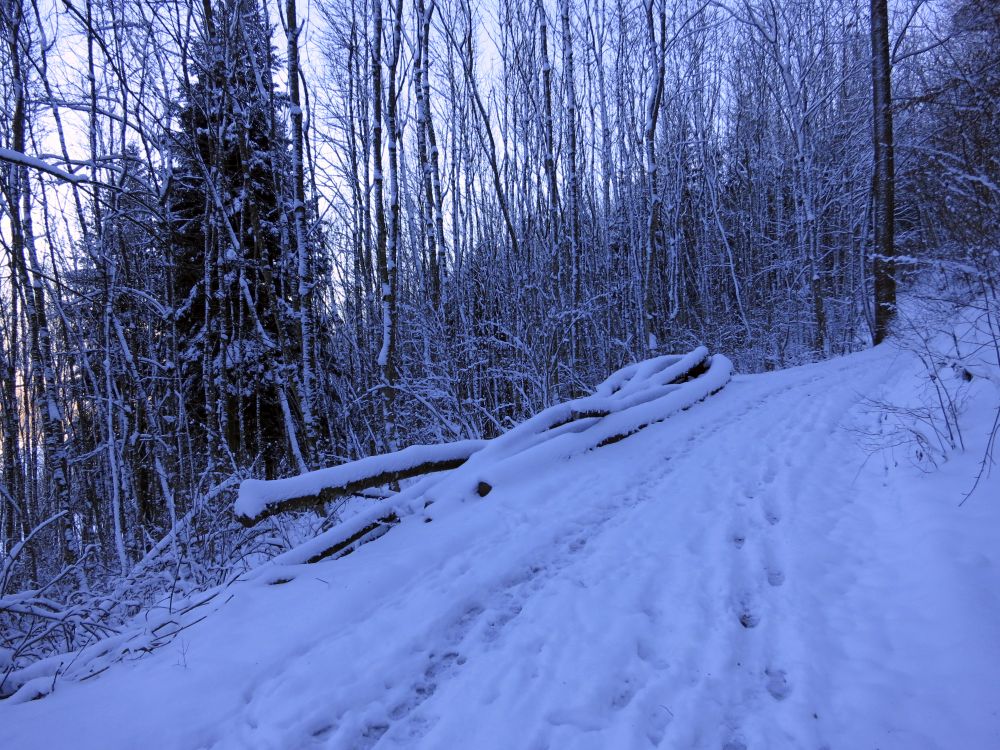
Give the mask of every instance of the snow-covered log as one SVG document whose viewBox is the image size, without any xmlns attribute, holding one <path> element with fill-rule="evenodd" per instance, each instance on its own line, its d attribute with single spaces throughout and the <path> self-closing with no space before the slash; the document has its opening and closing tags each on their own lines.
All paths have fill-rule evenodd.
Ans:
<svg viewBox="0 0 1000 750">
<path fill-rule="evenodd" d="M 724 356 L 716 355 L 699 362 L 700 374 L 682 383 L 669 383 L 658 386 L 640 387 L 638 383 L 619 399 L 618 408 L 578 432 L 564 432 L 537 445 L 534 449 L 499 455 L 492 461 L 479 461 L 488 457 L 486 451 L 476 458 L 477 469 L 476 490 L 481 497 L 487 495 L 492 487 L 503 482 L 505 477 L 526 475 L 543 471 L 554 462 L 617 442 L 653 424 L 663 421 L 678 412 L 688 409 L 723 388 L 730 379 L 732 372 L 731 362 Z"/>
<path fill-rule="evenodd" d="M 622 368 L 597 387 L 594 394 L 550 407 L 493 440 L 469 440 L 437 445 L 417 445 L 387 454 L 369 457 L 338 466 L 277 480 L 246 480 L 241 484 L 234 510 L 240 522 L 250 525 L 275 513 L 318 506 L 334 498 L 409 478 L 456 468 L 475 453 L 488 446 L 487 456 L 499 459 L 527 449 L 562 432 L 584 429 L 590 424 L 578 424 L 589 420 L 604 419 L 614 413 L 661 397 L 678 388 L 680 383 L 695 377 L 704 371 L 708 355 L 707 349 L 700 347 L 685 355 L 661 356 Z"/>
<path fill-rule="evenodd" d="M 417 446 L 286 479 L 268 481 L 248 480 L 241 485 L 235 513 L 247 524 L 280 511 L 313 506 L 328 498 L 404 478 L 422 476 L 421 480 L 272 561 L 277 566 L 292 566 L 350 553 L 360 545 L 379 537 L 402 520 L 441 499 L 477 494 L 483 498 L 506 476 L 539 471 L 556 461 L 613 443 L 691 406 L 723 388 L 732 375 L 732 363 L 722 355 L 710 356 L 703 346 L 685 355 L 661 356 L 625 367 L 600 384 L 593 395 L 554 405 L 490 441 L 469 441 L 433 446 Z"/>
<path fill-rule="evenodd" d="M 439 445 L 416 445 L 388 454 L 369 457 L 330 468 L 322 469 L 287 478 L 275 480 L 246 480 L 241 484 L 234 510 L 238 519 L 248 525 L 277 512 L 313 507 L 341 495 L 352 494 L 370 488 L 429 473 L 456 468 L 487 443 L 482 440 L 466 440 Z"/>
</svg>

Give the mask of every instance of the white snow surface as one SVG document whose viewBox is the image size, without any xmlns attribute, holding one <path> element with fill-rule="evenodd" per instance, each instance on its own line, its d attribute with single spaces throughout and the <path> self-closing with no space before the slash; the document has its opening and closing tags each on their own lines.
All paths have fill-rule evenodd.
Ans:
<svg viewBox="0 0 1000 750">
<path fill-rule="evenodd" d="M 24 704 L 0 700 L 0 749 L 231 748 L 628 748 L 1000 749 L 1000 473 L 995 472 L 960 509 L 958 504 L 974 477 L 998 396 L 990 383 L 973 384 L 965 423 L 968 449 L 929 474 L 912 465 L 901 448 L 870 453 L 858 432 L 877 428 L 878 414 L 862 398 L 905 398 L 916 380 L 911 356 L 884 346 L 857 355 L 767 375 L 737 376 L 718 394 L 620 442 L 581 454 L 515 465 L 483 500 L 472 491 L 436 502 L 342 560 L 272 566 L 218 596 L 209 615 L 148 655 L 118 664 L 85 682 L 60 681 L 50 696 Z"/>
</svg>

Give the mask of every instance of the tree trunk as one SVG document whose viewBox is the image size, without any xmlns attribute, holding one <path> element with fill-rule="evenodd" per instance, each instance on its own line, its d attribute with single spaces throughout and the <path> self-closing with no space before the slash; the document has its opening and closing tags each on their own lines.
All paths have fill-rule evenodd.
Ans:
<svg viewBox="0 0 1000 750">
<path fill-rule="evenodd" d="M 655 140 L 658 115 L 663 94 L 665 67 L 663 44 L 666 30 L 665 11 L 661 5 L 659 15 L 660 39 L 658 44 L 656 32 L 657 25 L 653 10 L 653 0 L 645 0 L 648 51 L 652 68 L 650 81 L 647 92 L 644 133 L 644 138 L 649 201 L 646 243 L 643 299 L 644 345 L 646 352 L 651 353 L 657 349 L 659 329 L 657 311 L 660 307 L 655 296 L 656 287 L 654 283 L 658 237 L 661 230 L 661 210 L 662 198 L 659 185 L 655 147 Z"/>
<path fill-rule="evenodd" d="M 895 313 L 896 296 L 894 231 L 894 175 L 893 130 L 891 104 L 891 78 L 887 0 L 871 0 L 872 80 L 874 127 L 874 166 L 873 189 L 874 221 L 874 264 L 875 322 L 872 343 L 879 344 L 886 338 L 891 321 Z"/>
<path fill-rule="evenodd" d="M 293 200 L 292 213 L 297 264 L 297 285 L 301 347 L 300 400 L 305 436 L 305 452 L 309 462 L 315 459 L 317 449 L 318 435 L 314 404 L 315 377 L 312 364 L 314 335 L 312 314 L 310 262 L 305 227 L 305 198 L 303 114 L 299 86 L 300 72 L 299 55 L 299 38 L 300 30 L 296 15 L 296 0 L 287 0 L 286 4 L 288 48 L 288 80 L 292 134 Z"/>
</svg>

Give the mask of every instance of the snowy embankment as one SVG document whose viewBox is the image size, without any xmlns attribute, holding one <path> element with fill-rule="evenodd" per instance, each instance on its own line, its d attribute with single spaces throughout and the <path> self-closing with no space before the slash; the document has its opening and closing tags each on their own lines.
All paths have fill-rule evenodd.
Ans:
<svg viewBox="0 0 1000 750">
<path fill-rule="evenodd" d="M 664 355 L 621 368 L 606 379 L 591 395 L 552 406 L 492 440 L 468 440 L 439 445 L 417 446 L 287 478 L 267 481 L 249 479 L 242 483 L 234 510 L 237 519 L 250 526 L 273 514 L 318 506 L 324 502 L 408 478 L 423 477 L 400 491 L 386 494 L 380 502 L 355 503 L 354 513 L 324 532 L 241 577 L 243 581 L 258 578 L 271 582 L 287 582 L 297 574 L 295 566 L 346 556 L 364 544 L 375 541 L 396 525 L 420 513 L 425 521 L 432 520 L 424 511 L 440 499 L 446 505 L 464 500 L 472 488 L 483 498 L 503 476 L 522 471 L 545 471 L 556 461 L 613 443 L 692 406 L 722 389 L 732 376 L 732 363 L 722 355 L 711 356 L 703 346 L 683 355 Z M 26 665 L 10 662 L 6 652 L 0 652 L 0 698 L 15 704 L 39 699 L 54 691 L 60 681 L 91 680 L 117 662 L 156 650 L 205 618 L 218 604 L 216 597 L 229 591 L 227 585 L 176 600 L 172 595 L 163 605 L 147 610 L 129 628 L 92 642 L 75 652 L 55 654 Z M 4 607 L 24 605 L 10 597 L 0 600 Z"/>
<path fill-rule="evenodd" d="M 365 747 L 494 748 L 996 748 L 1000 741 L 1000 476 L 987 477 L 964 507 L 957 507 L 977 470 L 998 395 L 986 381 L 970 383 L 965 426 L 966 448 L 929 474 L 909 462 L 905 445 L 873 451 L 872 435 L 884 430 L 883 412 L 865 403 L 865 397 L 901 403 L 911 396 L 919 369 L 911 355 L 884 347 L 848 357 L 767 375 L 736 377 L 717 395 L 621 441 L 582 454 L 568 448 L 596 425 L 559 435 L 551 454 L 520 453 L 475 467 L 488 446 L 432 487 L 433 505 L 419 506 L 388 535 L 342 558 L 304 566 L 295 555 L 232 587 L 205 607 L 209 614 L 158 649 L 82 682 L 63 681 L 41 701 L 0 701 L 0 748 L 361 748 Z M 485 499 L 475 491 L 478 480 L 493 485 Z"/>
</svg>

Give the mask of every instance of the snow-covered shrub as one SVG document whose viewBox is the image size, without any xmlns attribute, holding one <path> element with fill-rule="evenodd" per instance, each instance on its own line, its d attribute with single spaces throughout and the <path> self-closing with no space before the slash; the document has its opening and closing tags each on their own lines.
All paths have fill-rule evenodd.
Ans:
<svg viewBox="0 0 1000 750">
<path fill-rule="evenodd" d="M 974 266 L 939 261 L 929 265 L 915 285 L 916 291 L 900 301 L 893 345 L 918 359 L 923 365 L 923 376 L 915 383 L 899 383 L 892 390 L 869 399 L 876 425 L 862 431 L 868 447 L 889 452 L 895 462 L 902 452 L 915 464 L 925 470 L 937 469 L 954 451 L 965 451 L 966 409 L 971 399 L 983 389 L 987 390 L 986 403 L 994 403 L 995 414 L 981 472 L 988 471 L 993 461 L 992 450 L 1000 423 L 1000 305 L 997 298 L 995 259 L 987 254 Z"/>
</svg>

